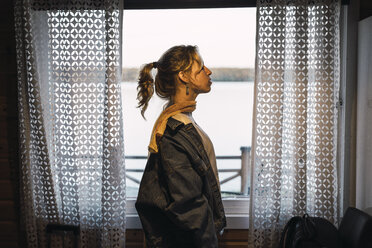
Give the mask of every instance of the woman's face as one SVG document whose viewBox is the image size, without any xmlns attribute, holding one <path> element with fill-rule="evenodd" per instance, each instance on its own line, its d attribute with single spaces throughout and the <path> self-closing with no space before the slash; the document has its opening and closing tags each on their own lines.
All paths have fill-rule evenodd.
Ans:
<svg viewBox="0 0 372 248">
<path fill-rule="evenodd" d="M 191 69 L 190 76 L 190 87 L 194 92 L 198 94 L 201 93 L 207 93 L 211 90 L 211 86 L 212 82 L 211 81 L 210 76 L 212 73 L 210 69 L 205 66 L 203 62 L 201 60 L 200 64 L 194 61 Z"/>
</svg>

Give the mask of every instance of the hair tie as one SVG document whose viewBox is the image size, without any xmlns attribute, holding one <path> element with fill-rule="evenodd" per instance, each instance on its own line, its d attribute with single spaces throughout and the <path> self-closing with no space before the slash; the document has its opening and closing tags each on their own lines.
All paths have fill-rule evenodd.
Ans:
<svg viewBox="0 0 372 248">
<path fill-rule="evenodd" d="M 154 69 L 155 67 L 155 70 L 158 66 L 158 62 L 153 62 L 152 64 Z"/>
</svg>

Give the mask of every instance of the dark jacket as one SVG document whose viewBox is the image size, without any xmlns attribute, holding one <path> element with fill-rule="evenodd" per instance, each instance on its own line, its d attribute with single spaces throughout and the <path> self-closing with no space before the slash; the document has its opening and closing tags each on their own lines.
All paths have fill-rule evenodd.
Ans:
<svg viewBox="0 0 372 248">
<path fill-rule="evenodd" d="M 217 233 L 221 232 L 226 225 L 226 220 L 221 198 L 219 187 L 200 137 L 192 123 L 186 125 L 170 117 L 165 131 L 158 144 L 159 153 L 150 153 L 141 182 L 137 199 L 136 206 L 145 234 L 147 247 L 172 247 L 176 248 L 187 247 L 206 247 L 210 248 L 218 247 Z"/>
</svg>

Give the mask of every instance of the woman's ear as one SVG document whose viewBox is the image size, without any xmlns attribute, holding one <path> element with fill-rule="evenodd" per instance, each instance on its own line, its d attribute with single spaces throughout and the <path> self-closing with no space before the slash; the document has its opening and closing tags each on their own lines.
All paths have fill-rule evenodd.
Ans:
<svg viewBox="0 0 372 248">
<path fill-rule="evenodd" d="M 180 80 L 180 81 L 185 83 L 188 82 L 189 79 L 187 75 L 184 71 L 180 71 L 178 74 L 178 76 Z"/>
</svg>

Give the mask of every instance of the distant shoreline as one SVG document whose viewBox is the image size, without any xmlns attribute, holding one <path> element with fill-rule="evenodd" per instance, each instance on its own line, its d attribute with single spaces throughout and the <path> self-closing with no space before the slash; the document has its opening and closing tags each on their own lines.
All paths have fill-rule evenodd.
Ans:
<svg viewBox="0 0 372 248">
<path fill-rule="evenodd" d="M 233 68 L 219 67 L 217 68 L 210 68 L 212 72 L 212 73 L 211 77 L 213 82 L 227 82 L 231 81 L 236 82 L 241 82 L 254 81 L 254 75 L 255 71 L 254 68 Z M 136 82 L 138 78 L 139 70 L 139 68 L 122 68 L 122 77 L 123 81 L 128 82 Z"/>
<path fill-rule="evenodd" d="M 212 80 L 212 83 L 254 83 L 254 81 L 218 81 Z M 128 81 L 125 80 L 121 81 L 121 83 L 132 84 L 137 84 L 137 82 L 135 81 Z"/>
</svg>

